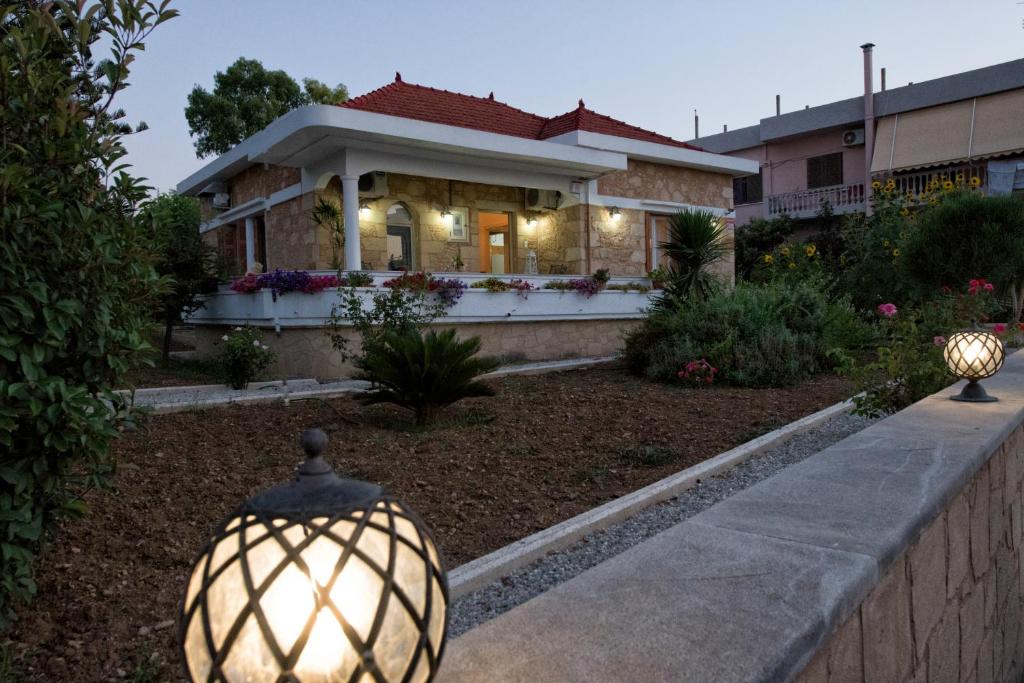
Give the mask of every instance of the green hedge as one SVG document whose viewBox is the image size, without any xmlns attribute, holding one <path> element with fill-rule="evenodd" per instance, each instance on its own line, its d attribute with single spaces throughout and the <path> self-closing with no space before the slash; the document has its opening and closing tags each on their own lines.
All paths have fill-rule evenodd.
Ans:
<svg viewBox="0 0 1024 683">
<path fill-rule="evenodd" d="M 873 339 L 870 327 L 859 320 L 848 300 L 833 301 L 816 282 L 791 283 L 777 282 L 760 285 L 740 282 L 733 290 L 720 292 L 703 301 L 692 300 L 656 308 L 643 324 L 626 338 L 626 360 L 632 371 L 656 380 L 676 381 L 678 371 L 689 361 L 704 358 L 720 370 L 719 381 L 739 386 L 757 387 L 787 385 L 832 367 L 831 352 L 866 346 Z"/>
</svg>

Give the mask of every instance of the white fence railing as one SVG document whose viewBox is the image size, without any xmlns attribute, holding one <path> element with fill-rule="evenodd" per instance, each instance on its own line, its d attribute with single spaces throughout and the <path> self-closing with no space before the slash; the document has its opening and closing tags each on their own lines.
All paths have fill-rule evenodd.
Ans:
<svg viewBox="0 0 1024 683">
<path fill-rule="evenodd" d="M 987 183 L 986 164 L 977 165 L 963 164 L 956 166 L 938 169 L 930 169 L 916 172 L 896 174 L 877 174 L 875 179 L 884 183 L 891 177 L 896 185 L 896 191 L 904 195 L 911 193 L 917 197 L 935 181 L 941 184 L 946 181 L 957 182 L 970 185 L 973 177 L 977 179 L 973 181 L 977 186 L 984 187 Z"/>
<path fill-rule="evenodd" d="M 827 202 L 834 213 L 847 213 L 864 210 L 865 193 L 863 184 L 833 186 L 767 196 L 767 218 L 785 215 L 798 218 L 810 217 L 818 213 Z"/>
</svg>

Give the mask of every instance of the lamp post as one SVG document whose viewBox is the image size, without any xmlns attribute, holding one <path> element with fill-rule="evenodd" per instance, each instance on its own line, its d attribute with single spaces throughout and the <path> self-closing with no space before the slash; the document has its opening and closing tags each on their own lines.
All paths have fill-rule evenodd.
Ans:
<svg viewBox="0 0 1024 683">
<path fill-rule="evenodd" d="M 313 681 L 429 682 L 435 675 L 443 652 L 447 631 L 448 582 L 438 552 L 424 524 L 410 509 L 375 485 L 338 477 L 322 457 L 328 437 L 317 429 L 303 432 L 301 443 L 307 457 L 293 481 L 267 489 L 246 501 L 218 527 L 194 563 L 180 614 L 180 639 L 187 675 L 194 682 L 301 683 Z"/>
<path fill-rule="evenodd" d="M 968 383 L 959 394 L 952 396 L 953 400 L 968 402 L 989 402 L 998 401 L 996 397 L 990 396 L 980 384 L 980 380 L 990 377 L 998 372 L 1003 363 L 1005 355 L 1003 344 L 994 334 L 984 331 L 965 331 L 954 334 L 948 339 L 944 351 L 944 357 L 951 374 L 961 379 L 966 379 Z"/>
</svg>

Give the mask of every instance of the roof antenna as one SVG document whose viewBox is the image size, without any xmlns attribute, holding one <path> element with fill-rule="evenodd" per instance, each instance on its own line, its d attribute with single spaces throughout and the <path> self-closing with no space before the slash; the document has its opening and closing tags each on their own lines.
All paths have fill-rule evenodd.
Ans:
<svg viewBox="0 0 1024 683">
<path fill-rule="evenodd" d="M 402 77 L 400 73 L 401 72 L 396 71 L 395 76 L 395 82 L 402 82 Z"/>
</svg>

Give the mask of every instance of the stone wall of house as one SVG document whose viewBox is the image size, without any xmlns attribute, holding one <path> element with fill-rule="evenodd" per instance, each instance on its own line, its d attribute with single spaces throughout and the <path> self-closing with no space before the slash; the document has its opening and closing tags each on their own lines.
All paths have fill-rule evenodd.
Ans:
<svg viewBox="0 0 1024 683">
<path fill-rule="evenodd" d="M 634 276 L 644 276 L 647 272 L 647 248 L 645 224 L 645 212 L 641 210 L 622 209 L 618 220 L 611 218 L 608 208 L 600 206 L 590 206 L 590 242 L 592 271 L 608 269 L 612 275 Z"/>
<path fill-rule="evenodd" d="M 270 166 L 265 168 L 259 163 L 239 173 L 230 180 L 229 189 L 231 200 L 231 206 L 238 206 L 252 199 L 262 197 L 268 197 L 273 193 L 299 183 L 301 179 L 300 169 L 282 166 Z"/>
<path fill-rule="evenodd" d="M 455 328 L 462 337 L 481 336 L 483 354 L 501 357 L 504 361 L 533 360 L 548 360 L 588 356 L 597 357 L 612 355 L 622 350 L 624 333 L 636 325 L 636 321 L 612 320 L 588 320 L 584 321 L 544 321 L 459 324 L 438 324 L 439 329 Z M 341 361 L 323 327 L 285 328 L 279 333 L 264 330 L 264 342 L 277 353 L 277 359 L 267 376 L 274 378 L 307 378 L 330 379 L 352 375 L 353 369 Z M 195 333 L 196 350 L 201 355 L 214 353 L 215 344 L 225 332 L 225 327 L 197 326 Z M 358 350 L 358 334 L 348 329 L 345 334 L 353 350 Z"/>
<path fill-rule="evenodd" d="M 733 209 L 732 179 L 730 175 L 711 172 L 638 160 L 629 159 L 627 170 L 609 174 L 598 179 L 598 192 L 603 195 L 641 199 L 650 199 L 729 209 Z"/>
<path fill-rule="evenodd" d="M 797 680 L 801 683 L 870 683 L 876 681 L 925 683 L 954 682 L 988 683 L 1021 681 L 1024 674 L 1024 612 L 1021 569 L 1024 544 L 1022 529 L 1024 458 L 1024 431 L 1019 426 L 915 543 L 889 570 L 851 617 L 842 624 L 818 652 Z"/>
</svg>

